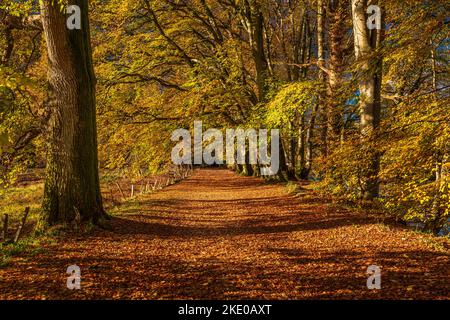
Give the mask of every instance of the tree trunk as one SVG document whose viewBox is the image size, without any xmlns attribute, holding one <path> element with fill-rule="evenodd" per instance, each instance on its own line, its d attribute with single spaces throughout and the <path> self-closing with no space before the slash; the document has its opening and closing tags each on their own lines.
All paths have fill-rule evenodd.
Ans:
<svg viewBox="0 0 450 320">
<path fill-rule="evenodd" d="M 269 73 L 269 67 L 265 52 L 264 22 L 264 17 L 259 7 L 259 4 L 252 0 L 245 0 L 243 3 L 243 7 L 241 13 L 243 19 L 242 24 L 245 28 L 248 34 L 250 48 L 251 46 L 252 57 L 255 64 L 256 74 L 256 79 L 258 99 L 260 101 L 264 100 L 266 93 L 266 80 Z"/>
<path fill-rule="evenodd" d="M 308 179 L 312 168 L 313 163 L 314 143 L 313 141 L 314 137 L 314 131 L 315 123 L 317 115 L 319 108 L 319 103 L 316 103 L 313 108 L 312 111 L 309 123 L 306 134 L 306 164 L 305 175 L 302 179 Z"/>
<path fill-rule="evenodd" d="M 285 149 L 283 139 L 280 139 L 279 159 L 280 163 L 278 174 L 277 174 L 280 180 L 284 181 L 288 181 L 289 179 L 289 169 L 287 165 Z"/>
<path fill-rule="evenodd" d="M 256 80 L 258 88 L 258 93 L 259 101 L 263 101 L 265 97 L 266 93 L 266 81 L 268 73 L 268 65 L 264 50 L 264 19 L 262 14 L 258 9 L 254 16 L 254 32 L 253 37 L 254 41 L 253 48 L 253 57 L 255 62 L 256 68 Z"/>
<path fill-rule="evenodd" d="M 243 165 L 244 175 L 248 176 L 252 176 L 254 173 L 253 169 L 253 165 L 251 164 L 250 163 L 250 153 L 249 149 L 246 149 L 245 154 L 245 164 Z"/>
<path fill-rule="evenodd" d="M 298 173 L 299 178 L 305 180 L 308 178 L 309 172 L 307 166 L 307 136 L 308 132 L 306 130 L 306 126 L 305 115 L 302 115 L 300 119 L 300 123 L 298 135 L 299 135 L 298 142 L 298 150 L 297 165 L 298 169 L 296 173 Z"/>
<path fill-rule="evenodd" d="M 8 14 L 5 10 L 0 9 L 0 34 L 4 39 L 4 48 L 2 53 L 0 57 L 0 66 L 6 66 L 9 64 L 14 48 L 15 44 L 15 40 L 12 32 L 16 29 L 22 29 L 23 27 L 22 21 L 20 17 L 15 16 Z"/>
<path fill-rule="evenodd" d="M 343 121 L 343 108 L 341 107 L 344 102 L 341 96 L 340 89 L 342 85 L 342 76 L 344 64 L 344 39 L 347 32 L 346 22 L 348 15 L 348 5 L 347 1 L 341 0 L 337 0 L 330 4 L 329 17 L 330 21 L 329 26 L 329 45 L 330 51 L 327 100 L 327 146 L 329 150 L 333 149 L 338 141 L 339 141 L 340 131 Z"/>
<path fill-rule="evenodd" d="M 381 100 L 381 75 L 382 59 L 375 54 L 376 49 L 380 46 L 383 34 L 382 30 L 369 30 L 366 23 L 367 19 L 366 11 L 368 4 L 368 0 L 352 0 L 353 27 L 355 43 L 355 54 L 359 66 L 360 114 L 361 118 L 360 126 L 363 148 L 367 148 L 366 157 L 363 161 L 367 161 L 367 169 L 364 173 L 362 184 L 363 186 L 362 195 L 363 199 L 370 200 L 379 196 L 379 182 L 378 177 L 380 162 L 380 156 L 374 147 L 377 132 L 380 122 Z M 376 1 L 371 1 L 371 4 L 376 4 Z"/>
<path fill-rule="evenodd" d="M 95 77 L 93 71 L 88 12 L 88 0 L 70 0 L 69 4 L 78 5 L 81 10 L 81 30 L 73 30 L 69 31 L 66 27 L 66 16 L 58 1 L 41 1 L 41 10 L 44 33 L 48 52 L 48 74 L 49 90 L 48 105 L 51 115 L 46 132 L 48 150 L 43 207 L 44 217 L 49 225 L 61 223 L 67 223 L 79 218 L 83 221 L 91 221 L 96 223 L 104 213 L 99 183 L 96 120 Z"/>
<path fill-rule="evenodd" d="M 14 46 L 14 39 L 12 33 L 12 27 L 10 26 L 6 26 L 3 31 L 4 37 L 6 44 L 6 45 L 3 51 L 0 61 L 0 65 L 7 65 L 11 57 Z"/>
<path fill-rule="evenodd" d="M 318 63 L 319 67 L 325 67 L 324 35 L 325 25 L 324 25 L 326 13 L 323 0 L 317 0 L 317 41 L 318 59 Z M 320 138 L 322 143 L 321 147 L 322 157 L 328 157 L 327 134 L 327 125 L 328 121 L 327 116 L 327 110 L 326 99 L 322 93 L 319 98 L 319 105 L 318 109 L 319 111 L 320 133 Z M 321 68 L 318 75 L 321 82 L 325 82 L 326 74 Z"/>
</svg>

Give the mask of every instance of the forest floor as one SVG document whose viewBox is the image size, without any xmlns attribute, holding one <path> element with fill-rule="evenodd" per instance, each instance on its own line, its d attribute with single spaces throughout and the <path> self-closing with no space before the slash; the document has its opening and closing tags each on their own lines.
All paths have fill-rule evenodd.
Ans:
<svg viewBox="0 0 450 320">
<path fill-rule="evenodd" d="M 382 224 L 375 215 L 331 205 L 308 191 L 296 196 L 288 193 L 282 184 L 267 184 L 263 179 L 239 176 L 227 170 L 202 169 L 186 180 L 157 192 L 140 196 L 115 215 L 108 230 L 95 229 L 86 235 L 74 235 L 48 244 L 36 253 L 16 255 L 10 264 L 0 269 L 0 299 L 7 299 L 289 299 L 450 299 L 450 277 L 448 240 L 418 233 L 399 226 Z M 66 288 L 67 266 L 76 264 L 81 268 L 81 290 L 70 290 Z M 366 270 L 371 264 L 381 267 L 381 290 L 369 290 L 366 285 L 367 277 Z"/>
</svg>

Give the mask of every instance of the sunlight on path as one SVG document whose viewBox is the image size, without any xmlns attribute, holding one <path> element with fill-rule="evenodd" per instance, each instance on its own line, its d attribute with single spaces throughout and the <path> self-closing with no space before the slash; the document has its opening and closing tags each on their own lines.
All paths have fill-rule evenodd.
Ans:
<svg viewBox="0 0 450 320">
<path fill-rule="evenodd" d="M 335 209 L 315 198 L 296 198 L 286 193 L 284 186 L 267 184 L 260 178 L 242 177 L 226 170 L 202 169 L 187 180 L 158 192 L 141 197 L 136 206 L 123 208 L 122 213 L 113 219 L 111 231 L 97 231 L 85 238 L 81 236 L 48 248 L 38 256 L 17 258 L 11 266 L 0 270 L 0 298 L 132 298 L 163 299 L 174 298 L 229 299 L 234 298 L 259 299 L 408 298 L 446 298 L 450 289 L 448 262 L 449 256 L 445 249 L 433 248 L 425 243 L 426 237 L 398 228 L 387 228 L 362 213 Z M 80 265 L 82 272 L 82 290 L 72 291 L 65 288 L 66 267 L 72 264 Z M 382 267 L 382 290 L 368 290 L 366 286 L 366 269 L 373 264 Z"/>
</svg>

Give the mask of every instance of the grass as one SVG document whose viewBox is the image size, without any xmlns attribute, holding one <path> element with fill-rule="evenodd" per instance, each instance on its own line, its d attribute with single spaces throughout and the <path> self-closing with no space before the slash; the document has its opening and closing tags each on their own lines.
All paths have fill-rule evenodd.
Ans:
<svg viewBox="0 0 450 320">
<path fill-rule="evenodd" d="M 31 223 L 34 225 L 39 219 L 41 212 L 41 207 L 44 190 L 44 183 L 33 183 L 26 186 L 11 187 L 4 190 L 0 190 L 0 224 L 2 228 L 2 221 L 4 214 L 8 214 L 9 218 L 9 230 L 16 229 L 22 218 L 26 207 L 30 207 L 30 212 L 27 220 L 27 224 Z M 104 204 L 106 209 L 112 213 L 118 210 L 116 206 L 108 201 L 109 193 L 104 190 Z M 116 199 L 120 199 L 120 195 L 116 195 Z"/>
<path fill-rule="evenodd" d="M 288 194 L 296 194 L 298 192 L 299 188 L 297 184 L 293 182 L 289 181 L 288 181 L 285 186 L 286 190 Z"/>
<path fill-rule="evenodd" d="M 56 241 L 55 238 L 59 236 L 61 232 L 61 225 L 57 228 L 49 228 L 43 233 L 35 228 L 39 220 L 41 213 L 41 206 L 44 188 L 43 183 L 33 183 L 28 185 L 11 187 L 7 189 L 0 190 L 0 229 L 4 228 L 2 222 L 4 214 L 8 214 L 9 221 L 8 224 L 8 239 L 12 239 L 22 219 L 26 207 L 30 207 L 30 211 L 28 216 L 26 226 L 32 225 L 33 229 L 28 228 L 28 232 L 23 234 L 21 239 L 16 243 L 6 242 L 0 244 L 0 268 L 6 267 L 13 261 L 13 257 L 19 255 L 34 255 L 43 251 L 42 244 Z M 125 210 L 134 211 L 139 209 L 141 205 L 137 193 L 136 197 L 127 199 L 121 203 L 120 207 L 113 205 L 108 206 L 108 212 L 112 215 L 120 214 Z"/>
<path fill-rule="evenodd" d="M 0 229 L 3 228 L 2 221 L 4 214 L 8 214 L 9 219 L 8 226 L 8 236 L 9 238 L 13 237 L 15 232 L 21 221 L 26 207 L 30 207 L 30 211 L 27 220 L 27 226 L 36 226 L 39 220 L 41 213 L 41 207 L 44 190 L 44 185 L 41 181 L 40 183 L 33 183 L 23 186 L 16 186 L 1 190 L 0 191 Z M 138 209 L 140 204 L 137 198 L 138 194 L 137 193 L 135 198 L 129 198 L 125 200 L 121 200 L 120 207 L 106 199 L 110 194 L 105 191 L 104 196 L 105 196 L 104 201 L 105 208 L 109 213 L 113 215 L 118 213 L 124 209 Z M 103 178 L 107 181 L 113 178 L 111 176 L 107 176 Z M 107 182 L 103 181 L 102 187 L 104 187 Z M 121 197 L 116 194 L 117 199 Z"/>
<path fill-rule="evenodd" d="M 45 241 L 51 244 L 52 240 L 47 238 L 25 238 L 27 239 L 20 240 L 16 243 L 0 243 L 0 268 L 8 266 L 14 256 L 21 254 L 26 254 L 32 256 L 43 252 L 42 243 Z"/>
<path fill-rule="evenodd" d="M 450 247 L 450 238 L 448 237 L 436 237 L 432 234 L 419 231 L 412 230 L 411 232 L 421 235 L 420 240 L 420 242 L 429 248 L 436 251 L 443 252 L 448 252 L 448 248 Z"/>
<path fill-rule="evenodd" d="M 24 186 L 11 187 L 0 192 L 0 219 L 3 219 L 4 214 L 8 214 L 8 234 L 7 236 L 10 240 L 14 235 L 22 219 L 26 207 L 30 207 L 30 211 L 27 220 L 27 225 L 36 225 L 39 219 L 40 213 L 40 209 L 43 193 L 43 183 L 35 183 Z M 22 237 L 26 237 L 15 243 L 8 242 L 0 243 L 0 268 L 4 267 L 10 264 L 14 256 L 25 253 L 32 255 L 37 254 L 42 251 L 41 245 L 42 241 L 51 241 L 41 236 L 23 234 Z M 2 229 L 4 224 L 0 223 Z"/>
<path fill-rule="evenodd" d="M 9 228 L 16 228 L 23 216 L 26 207 L 30 207 L 30 211 L 27 222 L 35 222 L 39 219 L 40 209 L 43 193 L 43 186 L 42 182 L 37 184 L 31 184 L 27 186 L 13 187 L 0 192 L 0 216 L 3 220 L 3 214 L 8 214 L 9 218 Z"/>
</svg>

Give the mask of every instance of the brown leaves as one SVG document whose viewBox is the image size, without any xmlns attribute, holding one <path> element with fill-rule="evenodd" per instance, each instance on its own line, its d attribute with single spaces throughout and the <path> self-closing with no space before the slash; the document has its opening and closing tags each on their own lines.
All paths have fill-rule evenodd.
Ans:
<svg viewBox="0 0 450 320">
<path fill-rule="evenodd" d="M 423 241 L 424 236 L 399 228 L 388 228 L 359 212 L 336 210 L 311 194 L 306 197 L 295 198 L 285 193 L 284 186 L 268 185 L 261 179 L 237 176 L 230 172 L 219 170 L 201 170 L 191 178 L 156 193 L 140 196 L 138 207 L 124 206 L 121 213 L 112 220 L 112 230 L 97 230 L 85 238 L 62 239 L 57 245 L 49 245 L 45 251 L 35 256 L 15 258 L 9 267 L 0 270 L 0 299 L 176 299 L 191 298 L 204 299 L 380 299 L 448 299 L 449 285 L 448 250 L 434 248 Z M 66 289 L 66 267 L 76 263 L 81 269 L 81 290 Z M 382 290 L 367 290 L 367 266 L 375 264 L 381 268 Z"/>
</svg>

